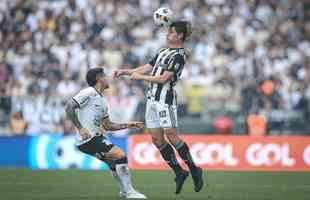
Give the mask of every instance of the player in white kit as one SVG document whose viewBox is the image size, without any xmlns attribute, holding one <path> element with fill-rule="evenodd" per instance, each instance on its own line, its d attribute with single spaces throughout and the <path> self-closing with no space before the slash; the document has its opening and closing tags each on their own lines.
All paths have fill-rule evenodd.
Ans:
<svg viewBox="0 0 310 200">
<path fill-rule="evenodd" d="M 112 174 L 116 181 L 117 181 L 120 188 L 120 197 L 130 199 L 146 199 L 146 196 L 136 191 L 133 187 L 131 181 L 131 176 L 129 171 L 127 158 L 123 150 L 111 143 L 105 136 L 105 131 L 114 131 L 129 128 L 143 128 L 143 122 L 115 123 L 110 121 L 108 113 L 108 105 L 103 95 L 103 91 L 109 87 L 109 85 L 106 79 L 103 68 L 92 68 L 87 73 L 86 80 L 89 86 L 82 90 L 68 101 L 66 108 L 67 117 L 72 121 L 78 130 L 77 135 L 77 140 L 76 144 L 79 150 L 89 155 L 94 156 L 108 164 Z"/>
</svg>

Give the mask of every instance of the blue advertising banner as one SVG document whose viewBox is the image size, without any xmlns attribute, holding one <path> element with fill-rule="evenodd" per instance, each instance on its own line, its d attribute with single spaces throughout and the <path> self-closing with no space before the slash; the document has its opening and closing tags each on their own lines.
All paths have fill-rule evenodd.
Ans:
<svg viewBox="0 0 310 200">
<path fill-rule="evenodd" d="M 0 167 L 29 167 L 33 169 L 67 169 L 71 168 L 86 169 L 98 169 L 103 170 L 108 169 L 107 165 L 101 161 L 93 157 L 86 155 L 78 150 L 75 145 L 75 136 L 63 136 L 60 134 L 55 134 L 53 135 L 43 135 L 28 137 L 0 137 L 0 150 L 1 154 L 0 159 Z M 123 149 L 127 155 L 127 137 L 118 138 L 111 135 L 108 135 L 109 140 L 114 144 Z"/>
<path fill-rule="evenodd" d="M 107 165 L 101 161 L 93 157 L 87 155 L 81 152 L 76 148 L 75 143 L 75 137 L 71 136 L 53 135 L 54 136 L 46 135 L 42 135 L 37 137 L 33 137 L 30 143 L 28 156 L 29 160 L 29 166 L 34 169 L 67 169 L 71 168 L 86 169 L 98 169 L 102 170 L 109 169 Z M 127 153 L 127 138 L 117 138 L 110 135 L 108 137 L 111 142 L 121 148 Z"/>
<path fill-rule="evenodd" d="M 0 150 L 1 154 L 0 159 L 0 166 L 7 167 L 13 167 L 11 166 L 18 167 L 27 167 L 28 165 L 28 156 L 27 151 L 30 141 L 30 137 L 0 137 Z"/>
</svg>

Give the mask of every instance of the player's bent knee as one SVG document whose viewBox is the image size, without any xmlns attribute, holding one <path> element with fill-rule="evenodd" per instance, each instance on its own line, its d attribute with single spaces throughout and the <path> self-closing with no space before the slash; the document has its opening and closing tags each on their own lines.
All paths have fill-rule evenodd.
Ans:
<svg viewBox="0 0 310 200">
<path fill-rule="evenodd" d="M 125 157 L 126 157 L 126 156 L 123 150 L 119 148 L 113 147 L 115 148 L 112 148 L 108 153 L 107 152 L 105 156 L 109 159 L 113 159 L 114 160 L 119 159 Z"/>
<path fill-rule="evenodd" d="M 123 151 L 120 149 L 116 149 L 114 154 L 116 155 L 114 156 L 118 159 L 122 158 L 126 156 L 124 152 L 125 151 Z"/>
<path fill-rule="evenodd" d="M 123 150 L 119 149 L 115 151 L 115 155 L 118 159 L 121 158 L 126 157 L 126 156 Z"/>
<path fill-rule="evenodd" d="M 178 132 L 174 129 L 166 129 L 165 132 L 165 134 L 170 143 L 174 145 L 180 141 L 181 139 L 177 133 Z"/>
<path fill-rule="evenodd" d="M 164 138 L 156 137 L 157 136 L 152 136 L 152 140 L 153 144 L 157 147 L 161 146 L 164 142 Z"/>
</svg>

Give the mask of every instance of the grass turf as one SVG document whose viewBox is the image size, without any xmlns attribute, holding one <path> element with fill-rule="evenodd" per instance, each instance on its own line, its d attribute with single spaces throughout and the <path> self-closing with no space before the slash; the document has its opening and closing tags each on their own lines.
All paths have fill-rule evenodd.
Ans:
<svg viewBox="0 0 310 200">
<path fill-rule="evenodd" d="M 186 180 L 182 193 L 178 195 L 174 194 L 175 187 L 172 172 L 162 171 L 133 171 L 133 179 L 135 187 L 140 191 L 147 195 L 150 200 L 168 200 L 172 199 L 183 200 L 240 200 L 244 199 L 255 200 L 310 200 L 310 173 L 293 173 L 279 172 L 275 173 L 267 172 L 234 172 L 212 171 L 205 171 L 204 175 L 205 181 L 205 188 L 199 193 L 194 193 L 193 188 L 192 181 L 190 177 Z M 0 170 L 0 200 L 108 200 L 119 199 L 117 186 L 111 175 L 106 171 L 89 171 L 69 170 L 57 171 L 59 170 L 45 171 L 34 171 L 27 169 L 1 169 Z"/>
</svg>

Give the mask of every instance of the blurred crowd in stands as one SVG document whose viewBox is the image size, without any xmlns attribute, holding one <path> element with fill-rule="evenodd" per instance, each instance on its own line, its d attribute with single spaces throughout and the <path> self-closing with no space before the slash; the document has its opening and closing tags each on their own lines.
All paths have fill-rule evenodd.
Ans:
<svg viewBox="0 0 310 200">
<path fill-rule="evenodd" d="M 152 19 L 153 11 L 161 6 L 169 6 L 177 16 L 191 21 L 193 25 L 193 35 L 187 43 L 188 56 L 187 63 L 178 87 L 183 89 L 179 91 L 180 115 L 195 118 L 202 118 L 214 112 L 226 110 L 246 116 L 253 114 L 266 113 L 276 110 L 281 110 L 285 113 L 296 111 L 301 113 L 301 118 L 309 121 L 310 77 L 310 5 L 307 1 L 285 0 L 161 0 L 1 0 L 0 8 L 0 132 L 16 135 L 63 132 L 68 133 L 73 132 L 72 124 L 65 119 L 64 102 L 81 88 L 86 86 L 84 78 L 88 68 L 103 65 L 108 75 L 112 76 L 113 70 L 124 67 L 136 67 L 149 61 L 159 48 L 165 46 L 165 30 L 154 25 Z M 111 117 L 117 121 L 126 121 L 132 119 L 143 119 L 145 83 L 125 79 L 111 80 L 111 87 L 106 95 L 111 106 Z"/>
</svg>

